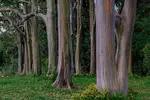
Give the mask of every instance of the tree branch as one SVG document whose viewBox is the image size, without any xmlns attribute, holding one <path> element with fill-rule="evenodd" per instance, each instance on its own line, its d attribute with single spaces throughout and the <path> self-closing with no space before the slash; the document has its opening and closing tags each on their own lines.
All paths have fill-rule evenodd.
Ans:
<svg viewBox="0 0 150 100">
<path fill-rule="evenodd" d="M 35 16 L 34 12 L 28 13 L 29 14 L 24 14 L 17 9 L 13 8 L 5 7 L 1 7 L 0 10 L 0 12 L 8 11 L 7 12 L 11 11 L 15 13 L 25 20 L 34 16 Z"/>
<path fill-rule="evenodd" d="M 46 18 L 47 16 L 41 13 L 37 13 L 39 14 L 36 14 L 36 16 L 42 18 L 43 19 L 45 23 L 47 23 Z"/>
<path fill-rule="evenodd" d="M 10 26 L 14 25 L 12 24 L 12 20 L 7 16 L 0 16 L 0 21 L 8 20 L 10 24 L 9 26 Z"/>
<path fill-rule="evenodd" d="M 17 9 L 6 7 L 0 7 L 0 12 L 4 12 L 4 11 L 8 12 L 11 11 L 15 13 L 21 17 L 23 17 L 24 16 L 22 12 L 21 12 Z"/>
<path fill-rule="evenodd" d="M 24 3 L 31 5 L 31 2 L 23 0 L 17 2 Z"/>
<path fill-rule="evenodd" d="M 24 37 L 26 37 L 24 36 L 24 32 L 20 30 L 20 27 L 18 27 L 17 25 L 14 24 L 13 20 L 10 17 L 7 16 L 0 16 L 0 19 L 2 19 L 4 21 L 4 19 L 8 20 L 10 22 L 10 25 L 7 26 L 13 26 L 17 31 L 20 32 L 20 35 L 24 36 Z M 19 34 L 19 33 L 18 34 Z"/>
</svg>

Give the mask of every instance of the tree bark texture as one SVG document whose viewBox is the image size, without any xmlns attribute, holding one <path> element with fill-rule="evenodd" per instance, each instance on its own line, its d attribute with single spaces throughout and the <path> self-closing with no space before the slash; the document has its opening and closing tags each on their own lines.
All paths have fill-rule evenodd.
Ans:
<svg viewBox="0 0 150 100">
<path fill-rule="evenodd" d="M 120 55 L 118 59 L 118 77 L 119 87 L 119 91 L 120 91 L 125 94 L 127 94 L 128 88 L 128 71 L 129 61 L 130 49 L 132 37 L 134 24 L 136 12 L 136 6 L 137 0 L 125 0 L 124 6 L 123 10 L 121 14 L 122 18 L 123 32 L 121 33 L 122 35 L 120 43 L 120 47 L 119 54 L 120 52 L 119 56 Z"/>
<path fill-rule="evenodd" d="M 58 18 L 60 26 L 58 27 L 60 28 L 59 31 L 59 50 L 58 67 L 58 74 L 57 78 L 53 84 L 54 87 L 61 88 L 65 87 L 70 89 L 71 88 L 72 88 L 71 70 L 71 62 L 69 42 L 70 28 L 70 0 L 58 0 Z"/>
<path fill-rule="evenodd" d="M 18 73 L 20 74 L 22 70 L 23 63 L 22 60 L 23 60 L 22 57 L 22 45 L 21 40 L 22 42 L 21 37 L 18 33 L 17 35 L 18 43 Z"/>
<path fill-rule="evenodd" d="M 125 0 L 124 7 L 120 16 L 119 14 L 120 19 L 121 17 L 121 22 L 117 28 L 116 26 L 117 34 L 116 32 L 117 42 L 117 50 L 115 55 L 115 50 L 114 46 L 115 46 L 114 40 L 115 20 L 114 4 L 114 0 L 95 0 L 96 10 L 96 57 L 97 77 L 97 81 L 98 89 L 101 90 L 104 88 L 108 88 L 113 94 L 116 91 L 123 93 L 125 95 L 127 95 L 128 87 L 128 72 L 129 60 L 130 52 L 133 30 L 134 23 L 136 12 L 136 4 L 137 0 Z"/>
<path fill-rule="evenodd" d="M 75 58 L 75 62 L 76 74 L 81 74 L 81 67 L 80 58 L 81 44 L 81 35 L 82 21 L 82 14 L 81 16 L 82 12 L 81 14 L 82 8 L 82 0 L 77 0 L 77 28 L 76 41 L 76 49 Z"/>
<path fill-rule="evenodd" d="M 71 0 L 70 7 L 70 26 L 71 34 L 71 38 L 70 36 L 71 41 L 70 44 L 71 42 L 70 47 L 72 48 L 71 53 L 71 57 L 72 69 L 72 73 L 76 72 L 75 71 L 75 64 L 74 51 L 74 47 L 73 49 L 74 45 L 73 47 L 74 43 L 75 34 L 76 26 L 76 21 L 75 23 L 76 19 L 76 10 L 75 12 L 76 8 L 76 0 Z"/>
<path fill-rule="evenodd" d="M 56 59 L 57 53 L 56 49 L 57 51 L 56 46 L 56 38 L 57 40 L 56 35 L 57 37 L 56 30 L 56 26 L 55 28 L 56 22 L 56 15 L 54 11 L 56 7 L 55 6 L 55 0 L 47 0 L 47 11 L 46 20 L 47 32 L 48 46 L 48 70 L 47 74 L 51 73 L 50 72 L 50 70 L 52 70 L 56 69 Z"/>
<path fill-rule="evenodd" d="M 108 88 L 112 94 L 113 93 L 117 90 L 118 83 L 117 85 L 117 77 L 115 61 L 114 62 L 115 56 L 114 58 L 115 52 L 114 41 L 113 37 L 114 21 L 114 0 L 96 0 L 95 6 L 96 6 L 96 41 L 96 58 L 97 78 L 97 84 L 98 88 L 100 91 L 105 88 Z"/>
<path fill-rule="evenodd" d="M 90 33 L 91 37 L 90 35 L 91 41 L 90 39 L 91 43 L 90 41 L 91 45 L 91 49 L 90 54 L 91 55 L 90 60 L 90 74 L 95 74 L 96 72 L 96 39 L 95 35 L 96 37 L 95 30 L 95 15 L 94 4 L 94 0 L 89 0 L 90 14 Z"/>
<path fill-rule="evenodd" d="M 38 37 L 37 28 L 37 24 L 36 17 L 32 17 L 31 20 L 31 25 L 32 23 L 31 27 L 31 31 L 32 43 L 32 48 L 33 62 L 33 73 L 36 74 L 40 74 L 40 64 L 41 66 L 40 61 L 40 57 L 39 46 Z M 36 9 L 36 1 L 35 0 L 31 0 L 32 2 L 32 6 L 31 9 L 33 13 Z"/>
</svg>

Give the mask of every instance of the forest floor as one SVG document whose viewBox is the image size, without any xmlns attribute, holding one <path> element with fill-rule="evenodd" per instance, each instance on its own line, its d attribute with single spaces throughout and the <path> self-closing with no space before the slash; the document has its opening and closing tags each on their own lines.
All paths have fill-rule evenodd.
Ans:
<svg viewBox="0 0 150 100">
<path fill-rule="evenodd" d="M 87 88 L 87 86 L 93 83 L 95 83 L 95 77 L 93 76 L 81 76 L 73 77 L 73 80 L 74 84 L 78 86 L 78 89 L 72 90 L 62 89 L 58 89 L 51 87 L 52 81 L 45 76 L 27 76 L 21 77 L 17 76 L 13 76 L 11 77 L 0 78 L 0 100 L 70 100 L 73 93 L 79 93 Z M 129 79 L 129 88 L 131 88 L 138 92 L 138 96 L 140 99 L 141 100 L 150 100 L 150 77 L 144 77 L 134 76 L 130 76 Z"/>
</svg>

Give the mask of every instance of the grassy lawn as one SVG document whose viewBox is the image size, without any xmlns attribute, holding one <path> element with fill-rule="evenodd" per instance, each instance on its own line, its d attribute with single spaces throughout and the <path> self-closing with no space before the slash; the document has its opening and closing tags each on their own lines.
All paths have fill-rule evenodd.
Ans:
<svg viewBox="0 0 150 100">
<path fill-rule="evenodd" d="M 73 80 L 74 84 L 78 86 L 79 88 L 74 90 L 60 89 L 56 89 L 52 87 L 51 86 L 52 82 L 45 76 L 31 76 L 19 77 L 18 76 L 14 77 L 0 78 L 0 100 L 70 100 L 71 98 L 72 93 L 79 93 L 85 89 L 90 84 L 95 82 L 95 77 L 90 76 L 74 77 Z M 139 94 L 140 100 L 150 100 L 150 77 L 147 77 L 143 78 L 136 76 L 138 77 L 130 77 L 129 80 L 129 87 L 140 93 Z"/>
</svg>

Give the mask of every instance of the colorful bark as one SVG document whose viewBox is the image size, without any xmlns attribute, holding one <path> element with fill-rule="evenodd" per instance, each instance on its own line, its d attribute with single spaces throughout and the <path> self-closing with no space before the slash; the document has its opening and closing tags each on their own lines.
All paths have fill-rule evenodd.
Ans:
<svg viewBox="0 0 150 100">
<path fill-rule="evenodd" d="M 58 27 L 60 27 L 59 32 L 59 51 L 58 55 L 59 53 L 58 64 L 58 75 L 56 80 L 53 84 L 54 87 L 61 88 L 65 87 L 68 88 L 72 88 L 71 70 L 71 62 L 69 42 L 69 38 L 71 34 L 70 33 L 70 1 L 68 0 L 58 0 L 58 18 L 60 26 Z"/>
</svg>

